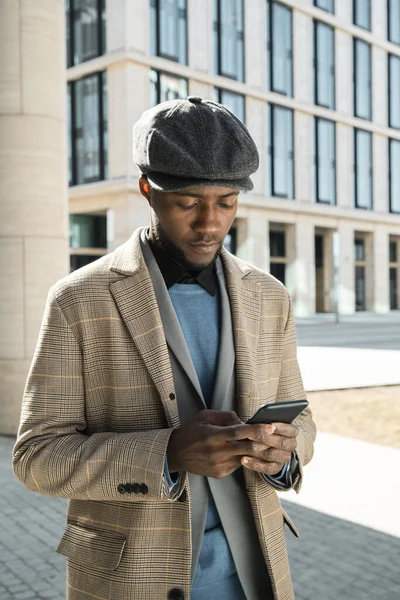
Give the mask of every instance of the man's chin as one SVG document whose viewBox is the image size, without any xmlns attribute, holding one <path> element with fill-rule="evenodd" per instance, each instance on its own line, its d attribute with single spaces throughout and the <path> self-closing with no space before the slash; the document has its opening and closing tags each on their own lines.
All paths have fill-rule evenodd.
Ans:
<svg viewBox="0 0 400 600">
<path fill-rule="evenodd" d="M 189 270 L 195 270 L 200 271 L 205 268 L 206 268 L 212 264 L 220 253 L 223 246 L 218 246 L 212 253 L 204 252 L 204 257 L 202 251 L 197 252 L 195 251 L 191 251 L 190 256 L 186 253 L 184 254 L 185 262 L 185 267 Z M 198 254 L 199 256 L 195 256 Z"/>
</svg>

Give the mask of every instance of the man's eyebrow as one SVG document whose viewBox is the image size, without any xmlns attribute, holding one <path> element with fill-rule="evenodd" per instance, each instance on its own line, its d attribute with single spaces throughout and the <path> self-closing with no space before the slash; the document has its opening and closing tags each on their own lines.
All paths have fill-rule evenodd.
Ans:
<svg viewBox="0 0 400 600">
<path fill-rule="evenodd" d="M 186 197 L 190 197 L 202 199 L 204 196 L 201 194 L 197 194 L 194 192 L 177 191 L 173 193 L 179 196 Z M 222 199 L 232 197 L 236 197 L 239 193 L 239 191 L 235 191 L 233 192 L 229 192 L 225 194 L 219 195 L 218 194 L 218 199 Z"/>
</svg>

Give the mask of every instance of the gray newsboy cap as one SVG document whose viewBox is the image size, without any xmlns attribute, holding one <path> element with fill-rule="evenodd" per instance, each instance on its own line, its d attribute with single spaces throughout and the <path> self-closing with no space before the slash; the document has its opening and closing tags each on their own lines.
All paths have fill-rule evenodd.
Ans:
<svg viewBox="0 0 400 600">
<path fill-rule="evenodd" d="M 198 186 L 212 185 L 236 188 L 242 190 L 253 190 L 253 184 L 249 176 L 256 171 L 259 165 L 259 157 L 257 148 L 245 125 L 223 105 L 194 96 L 190 96 L 186 99 L 167 101 L 145 111 L 133 129 L 133 159 L 142 175 L 146 175 L 151 186 L 158 191 L 176 191 Z"/>
</svg>

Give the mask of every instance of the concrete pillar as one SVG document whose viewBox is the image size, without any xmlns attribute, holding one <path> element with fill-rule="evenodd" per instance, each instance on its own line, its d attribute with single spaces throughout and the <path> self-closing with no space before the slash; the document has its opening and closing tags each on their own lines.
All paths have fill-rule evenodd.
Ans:
<svg viewBox="0 0 400 600">
<path fill-rule="evenodd" d="M 336 183 L 337 187 L 336 198 L 336 202 L 337 206 L 350 209 L 354 207 L 354 131 L 352 127 L 341 123 L 336 123 L 336 162 L 337 170 Z"/>
<path fill-rule="evenodd" d="M 353 18 L 352 3 L 347 0 L 335 0 L 334 7 L 335 5 L 335 13 L 336 17 L 347 24 L 353 24 Z"/>
<path fill-rule="evenodd" d="M 335 74 L 335 81 L 336 109 L 339 114 L 347 116 L 353 116 L 353 45 L 352 36 L 337 27 L 335 35 L 335 61 L 336 65 Z"/>
<path fill-rule="evenodd" d="M 198 2 L 198 0 L 188 0 L 187 4 L 189 52 L 188 60 L 189 66 L 195 69 L 207 73 L 213 73 L 213 6 L 211 0 L 203 0 L 203 2 Z"/>
<path fill-rule="evenodd" d="M 298 111 L 294 111 L 295 151 L 295 197 L 296 201 L 312 203 L 313 199 L 313 178 L 314 172 L 312 168 L 314 157 L 314 118 L 308 114 Z"/>
<path fill-rule="evenodd" d="M 288 226 L 287 231 L 287 253 L 288 263 L 286 272 L 287 274 L 287 287 L 293 299 L 295 317 L 308 316 L 315 314 L 316 291 L 315 286 L 315 240 L 314 224 L 306 217 L 298 215 L 295 226 Z"/>
<path fill-rule="evenodd" d="M 389 167 L 388 144 L 388 137 L 373 133 L 373 198 L 374 204 L 373 209 L 375 213 L 386 214 L 389 212 Z"/>
<path fill-rule="evenodd" d="M 150 17 L 149 10 L 150 2 L 147 0 L 136 0 L 133 2 L 125 0 L 106 0 L 106 14 L 107 18 L 106 37 L 106 41 L 107 53 L 111 53 L 126 50 L 132 50 L 140 52 L 147 55 L 150 53 L 150 42 L 149 38 L 150 26 Z"/>
<path fill-rule="evenodd" d="M 311 18 L 300 11 L 294 10 L 293 13 L 293 64 L 294 86 L 294 95 L 296 100 L 309 104 L 313 104 L 313 22 Z"/>
<path fill-rule="evenodd" d="M 6 284 L 0 288 L 0 434 L 14 434 L 18 426 L 21 400 L 27 374 L 36 344 L 46 298 L 49 287 L 68 272 L 66 127 L 64 3 L 60 0 L 42 0 L 38 3 L 27 0 L 4 0 L 0 6 L 0 271 Z"/>
<path fill-rule="evenodd" d="M 354 247 L 354 232 L 353 225 L 346 221 L 340 221 L 338 226 L 339 236 L 339 313 L 344 315 L 349 314 L 354 314 L 355 310 L 355 270 Z"/>
<path fill-rule="evenodd" d="M 245 5 L 245 30 L 244 37 L 246 46 L 245 49 L 245 74 L 246 84 L 254 88 L 262 91 L 266 90 L 266 60 L 267 56 L 266 49 L 267 40 L 266 29 L 266 4 L 265 0 L 246 0 Z"/>
<path fill-rule="evenodd" d="M 136 228 L 150 224 L 150 211 L 149 206 L 145 198 L 138 192 L 136 193 L 125 193 L 120 196 L 117 201 L 113 201 L 113 208 L 108 210 L 108 218 L 110 218 L 110 229 L 108 233 L 108 238 L 109 250 L 114 249 L 122 244 L 129 239 Z"/>
<path fill-rule="evenodd" d="M 387 7 L 388 3 L 380 0 L 372 0 L 371 5 L 371 24 L 372 34 L 386 41 L 387 39 Z"/>
<path fill-rule="evenodd" d="M 261 195 L 267 194 L 266 185 L 266 170 L 267 146 L 265 121 L 267 117 L 266 112 L 266 106 L 265 102 L 247 96 L 246 101 L 246 125 L 256 144 L 259 152 L 260 164 L 256 173 L 251 176 L 251 178 L 254 184 L 254 193 Z"/>
<path fill-rule="evenodd" d="M 268 231 L 268 221 L 266 215 L 262 212 L 256 213 L 255 211 L 250 213 L 247 222 L 246 239 L 245 243 L 238 239 L 238 250 L 240 249 L 240 253 L 238 252 L 238 256 L 259 268 L 268 271 L 269 269 L 269 254 Z"/>
<path fill-rule="evenodd" d="M 387 230 L 384 226 L 376 225 L 374 235 L 373 246 L 372 250 L 373 256 L 373 282 L 372 286 L 375 292 L 373 300 L 373 310 L 378 313 L 386 313 L 390 311 L 389 284 L 389 235 Z"/>
<path fill-rule="evenodd" d="M 372 82 L 372 106 L 374 123 L 383 127 L 387 127 L 388 121 L 388 55 L 386 51 L 376 46 L 372 46 L 371 54 L 372 72 L 373 81 Z"/>
</svg>

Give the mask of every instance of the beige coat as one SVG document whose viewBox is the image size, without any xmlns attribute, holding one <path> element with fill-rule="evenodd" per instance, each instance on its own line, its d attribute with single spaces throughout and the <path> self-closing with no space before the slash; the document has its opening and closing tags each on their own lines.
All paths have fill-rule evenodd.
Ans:
<svg viewBox="0 0 400 600">
<path fill-rule="evenodd" d="M 191 563 L 191 499 L 187 476 L 181 479 L 188 497 L 171 500 L 166 493 L 163 471 L 166 449 L 172 429 L 180 424 L 170 360 L 157 304 L 148 270 L 143 259 L 137 230 L 128 242 L 100 260 L 72 274 L 54 286 L 50 292 L 37 347 L 25 391 L 19 432 L 13 455 L 14 474 L 30 489 L 39 493 L 69 499 L 68 526 L 59 551 L 68 556 L 68 600 L 165 600 L 172 589 L 181 589 L 188 600 L 190 595 Z M 296 340 L 290 300 L 284 287 L 272 277 L 234 257 L 224 250 L 222 254 L 231 306 L 236 354 L 237 414 L 245 421 L 265 402 L 305 398 L 296 357 Z M 270 574 L 276 600 L 292 600 L 293 594 L 283 529 L 285 516 L 274 488 L 259 474 L 245 469 L 245 481 L 263 554 Z M 295 422 L 300 428 L 297 451 L 301 473 L 293 486 L 300 491 L 303 467 L 312 457 L 315 428 L 309 408 Z M 139 493 L 121 492 L 126 483 L 139 483 Z"/>
</svg>

